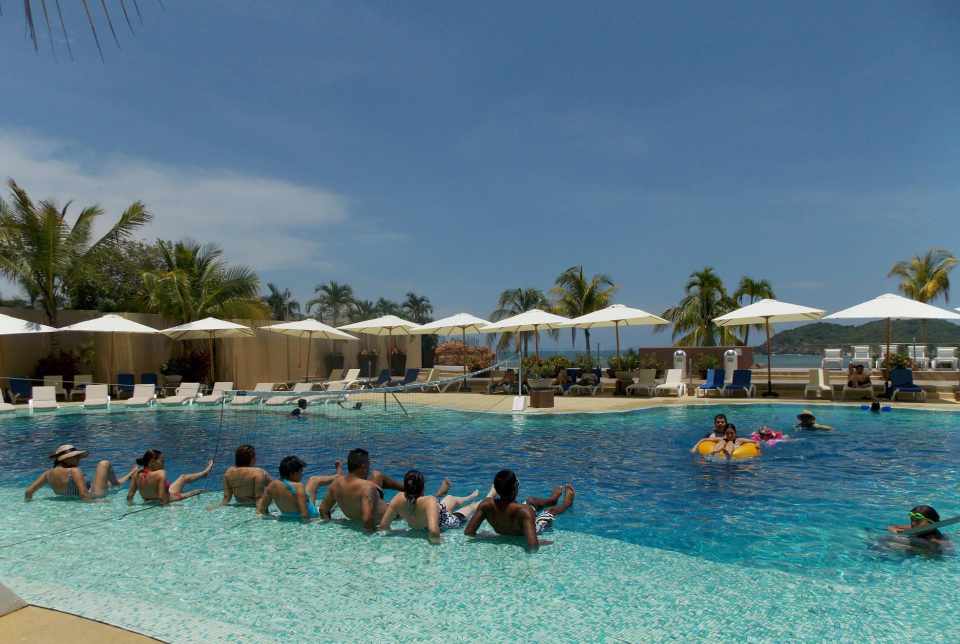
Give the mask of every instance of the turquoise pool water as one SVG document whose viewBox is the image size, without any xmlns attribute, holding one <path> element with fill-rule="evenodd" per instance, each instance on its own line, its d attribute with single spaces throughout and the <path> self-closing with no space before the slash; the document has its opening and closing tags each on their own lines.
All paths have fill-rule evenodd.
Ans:
<svg viewBox="0 0 960 644">
<path fill-rule="evenodd" d="M 199 410 L 34 416 L 0 421 L 0 545 L 42 537 L 0 549 L 0 578 L 32 602 L 68 610 L 174 641 L 409 640 L 640 641 L 680 639 L 741 640 L 953 640 L 960 632 L 953 596 L 960 569 L 957 557 L 907 556 L 876 547 L 886 524 L 905 521 L 910 506 L 929 502 L 945 517 L 959 514 L 960 415 L 902 409 L 876 416 L 850 407 L 818 407 L 820 419 L 837 427 L 836 433 L 809 435 L 768 449 L 759 460 L 732 464 L 706 463 L 686 452 L 707 430 L 717 407 L 653 409 L 634 413 L 519 417 L 414 409 L 409 417 L 372 408 L 297 421 L 258 412 L 224 414 Z M 341 523 L 304 525 L 255 520 L 247 508 L 207 509 L 219 499 L 213 492 L 180 504 L 129 515 L 122 493 L 96 504 L 57 501 L 42 491 L 34 503 L 22 503 L 22 489 L 39 471 L 53 447 L 66 441 L 86 447 L 94 458 L 110 458 L 121 468 L 149 445 L 164 450 L 171 475 L 199 468 L 214 451 L 221 455 L 211 488 L 241 441 L 256 444 L 260 463 L 273 472 L 281 456 L 295 452 L 321 471 L 355 445 L 370 448 L 376 466 L 398 477 L 410 466 L 425 471 L 430 489 L 447 475 L 458 493 L 487 488 L 495 471 L 504 466 L 518 470 L 524 494 L 539 494 L 566 480 L 578 486 L 577 505 L 557 521 L 553 544 L 530 556 L 513 540 L 470 540 L 449 531 L 436 548 L 415 535 L 367 536 Z M 750 405 L 723 408 L 742 431 L 766 423 L 788 429 L 799 407 L 784 405 Z"/>
</svg>

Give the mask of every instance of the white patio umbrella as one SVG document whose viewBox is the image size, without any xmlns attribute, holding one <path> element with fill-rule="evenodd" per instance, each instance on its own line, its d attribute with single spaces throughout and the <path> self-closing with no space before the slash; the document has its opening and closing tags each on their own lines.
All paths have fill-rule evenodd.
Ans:
<svg viewBox="0 0 960 644">
<path fill-rule="evenodd" d="M 127 334 L 154 334 L 159 333 L 157 329 L 133 321 L 116 314 L 107 314 L 102 316 L 57 329 L 58 332 L 77 332 L 110 333 L 110 347 L 108 363 L 107 385 L 115 385 L 114 362 L 115 353 L 114 349 L 115 337 L 116 333 Z"/>
<path fill-rule="evenodd" d="M 479 333 L 481 328 L 490 325 L 490 322 L 467 313 L 459 313 L 424 325 L 413 331 L 413 334 L 452 335 L 460 332 L 464 348 L 462 359 L 463 365 L 464 378 L 466 381 L 467 369 L 465 356 L 466 341 L 465 337 L 468 331 L 472 334 Z"/>
<path fill-rule="evenodd" d="M 208 344 L 210 356 L 209 374 L 211 385 L 215 379 L 215 371 L 213 347 L 213 342 L 216 337 L 222 338 L 251 337 L 255 335 L 254 330 L 239 324 L 210 317 L 162 330 L 161 332 L 174 340 L 191 340 L 208 339 Z"/>
<path fill-rule="evenodd" d="M 341 331 L 351 331 L 368 335 L 393 337 L 403 335 L 410 335 L 421 326 L 393 315 L 385 315 L 374 319 L 357 322 L 338 327 Z M 394 339 L 393 344 L 395 349 L 396 343 Z"/>
<path fill-rule="evenodd" d="M 783 302 L 772 299 L 762 299 L 756 302 L 713 319 L 714 323 L 721 327 L 764 324 L 767 340 L 768 388 L 764 396 L 771 397 L 777 396 L 772 390 L 771 347 L 771 334 L 770 327 L 771 323 L 797 322 L 821 319 L 825 314 L 824 310 Z"/>
<path fill-rule="evenodd" d="M 48 333 L 57 331 L 56 328 L 38 323 L 24 320 L 4 314 L 0 314 L 0 336 L 7 335 L 15 335 L 39 333 Z M 2 342 L 0 342 L 0 365 L 3 361 Z M 1 392 L 0 394 L 0 403 L 3 400 Z"/>
<path fill-rule="evenodd" d="M 536 354 L 539 358 L 539 331 L 543 329 L 557 329 L 563 324 L 571 320 L 568 318 L 550 313 L 537 309 L 532 309 L 523 313 L 500 320 L 480 329 L 480 333 L 500 333 L 511 332 L 515 333 L 534 332 Z M 522 393 L 522 362 L 523 358 L 521 341 L 521 352 L 518 376 L 518 391 Z M 515 407 L 518 400 L 522 403 L 522 395 L 515 399 Z"/>
<path fill-rule="evenodd" d="M 616 334 L 616 348 L 617 356 L 620 357 L 620 341 L 619 330 L 620 326 L 664 325 L 670 323 L 668 320 L 642 310 L 619 304 L 613 304 L 603 309 L 580 316 L 559 326 L 564 327 L 573 327 L 583 329 L 588 329 L 604 327 L 614 327 Z"/>
<path fill-rule="evenodd" d="M 316 320 L 307 318 L 303 320 L 282 323 L 261 327 L 266 330 L 300 338 L 306 338 L 308 342 L 308 347 L 306 365 L 305 380 L 309 380 L 309 370 L 311 359 L 311 348 L 313 339 L 320 339 L 354 341 L 359 340 L 351 335 Z"/>
</svg>

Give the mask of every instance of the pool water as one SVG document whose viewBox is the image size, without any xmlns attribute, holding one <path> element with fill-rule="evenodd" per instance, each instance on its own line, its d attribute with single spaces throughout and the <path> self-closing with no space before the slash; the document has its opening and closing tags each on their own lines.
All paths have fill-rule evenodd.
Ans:
<svg viewBox="0 0 960 644">
<path fill-rule="evenodd" d="M 848 640 L 957 639 L 960 621 L 952 601 L 960 567 L 956 556 L 911 556 L 881 547 L 886 524 L 907 522 L 906 511 L 920 502 L 935 506 L 944 518 L 960 514 L 957 488 L 960 477 L 960 414 L 900 409 L 877 415 L 851 407 L 817 407 L 819 419 L 838 428 L 834 433 L 801 434 L 790 429 L 800 407 L 785 405 L 663 407 L 630 413 L 529 416 L 460 413 L 427 408 L 345 411 L 296 420 L 259 412 L 178 411 L 42 415 L 0 421 L 0 579 L 30 601 L 79 613 L 172 641 L 409 640 L 638 641 L 678 639 L 744 640 Z M 55 500 L 46 489 L 29 504 L 22 501 L 22 490 L 41 470 L 54 446 L 70 442 L 92 451 L 84 466 L 90 476 L 95 459 L 108 458 L 124 471 L 147 446 L 164 450 L 170 476 L 199 469 L 213 453 L 219 460 L 207 487 L 216 488 L 237 443 L 255 444 L 259 463 L 273 473 L 281 457 L 297 453 L 319 474 L 354 446 L 368 447 L 376 467 L 398 478 L 411 466 L 425 471 L 428 491 L 449 476 L 456 494 L 486 489 L 501 466 L 517 470 L 523 495 L 543 495 L 560 482 L 573 481 L 578 493 L 574 509 L 558 518 L 552 544 L 529 556 L 516 539 L 469 540 L 460 532 L 447 532 L 439 547 L 412 533 L 368 536 L 342 523 L 304 525 L 254 519 L 249 508 L 208 509 L 220 499 L 216 490 L 179 504 L 130 514 L 122 493 L 92 504 Z M 785 430 L 794 440 L 766 449 L 760 459 L 731 463 L 708 462 L 687 452 L 722 409 L 744 434 L 764 423 Z"/>
</svg>

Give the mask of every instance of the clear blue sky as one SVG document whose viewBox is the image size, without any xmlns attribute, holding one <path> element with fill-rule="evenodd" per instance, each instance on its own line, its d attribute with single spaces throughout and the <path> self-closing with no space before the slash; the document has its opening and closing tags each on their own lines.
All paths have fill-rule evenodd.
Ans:
<svg viewBox="0 0 960 644">
<path fill-rule="evenodd" d="M 895 288 L 885 276 L 892 263 L 935 245 L 959 252 L 957 225 L 960 165 L 960 9 L 951 2 L 496 3 L 280 2 L 226 1 L 140 0 L 145 22 L 131 38 L 117 3 L 108 1 L 123 50 L 117 50 L 97 7 L 106 64 L 100 62 L 80 6 L 63 2 L 77 62 L 53 59 L 41 20 L 39 56 L 25 39 L 21 3 L 2 2 L 0 53 L 6 72 L 0 111 L 0 174 L 17 178 L 35 195 L 104 203 L 113 214 L 134 198 L 143 198 L 157 217 L 145 236 L 219 241 L 234 261 L 253 265 L 263 277 L 308 298 L 315 284 L 332 279 L 351 283 L 361 298 L 401 298 L 408 289 L 427 294 L 441 316 L 462 310 L 488 315 L 501 289 L 519 286 L 549 287 L 560 270 L 582 262 L 587 272 L 608 272 L 621 286 L 617 301 L 657 312 L 677 301 L 690 271 L 713 265 L 732 287 L 742 274 L 771 280 L 780 299 L 834 310 Z M 626 343 L 666 342 L 638 331 L 625 336 Z"/>
</svg>

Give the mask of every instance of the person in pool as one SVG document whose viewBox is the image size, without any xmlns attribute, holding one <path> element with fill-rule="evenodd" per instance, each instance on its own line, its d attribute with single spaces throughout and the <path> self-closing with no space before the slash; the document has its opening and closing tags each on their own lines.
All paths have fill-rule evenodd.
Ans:
<svg viewBox="0 0 960 644">
<path fill-rule="evenodd" d="M 88 455 L 88 451 L 76 449 L 73 445 L 65 444 L 57 448 L 49 457 L 53 462 L 52 467 L 43 472 L 26 490 L 24 494 L 25 501 L 31 501 L 35 493 L 44 486 L 49 486 L 58 496 L 88 500 L 104 497 L 112 486 L 122 486 L 136 471 L 136 465 L 123 477 L 118 479 L 109 460 L 101 460 L 97 465 L 92 485 L 88 486 L 83 473 L 79 467 L 80 461 Z"/>
<path fill-rule="evenodd" d="M 297 406 L 290 413 L 290 417 L 299 417 L 303 416 L 307 408 L 308 404 L 307 400 L 301 397 L 297 402 Z"/>
<path fill-rule="evenodd" d="M 797 418 L 798 422 L 796 426 L 797 429 L 806 430 L 832 431 L 833 427 L 828 425 L 817 423 L 814 415 L 810 410 L 806 409 L 797 414 Z"/>
<path fill-rule="evenodd" d="M 556 487 L 551 496 L 546 498 L 528 497 L 523 504 L 515 502 L 519 492 L 519 482 L 513 470 L 504 469 L 496 474 L 493 485 L 496 496 L 481 501 L 476 511 L 470 519 L 464 531 L 467 536 L 476 536 L 478 530 L 484 521 L 488 522 L 497 534 L 504 535 L 525 536 L 528 551 L 535 551 L 542 545 L 547 545 L 551 542 L 539 540 L 539 535 L 551 528 L 555 519 L 572 506 L 575 498 L 575 490 L 571 484 Z"/>
<path fill-rule="evenodd" d="M 729 460 L 732 456 L 734 451 L 740 446 L 746 443 L 755 442 L 750 439 L 737 437 L 735 424 L 728 424 L 725 430 L 723 438 L 717 441 L 710 453 L 711 456 L 723 455 Z"/>
<path fill-rule="evenodd" d="M 257 503 L 257 513 L 264 516 L 268 514 L 271 503 L 275 503 L 280 511 L 282 518 L 293 518 L 307 521 L 320 517 L 319 513 L 315 505 L 311 500 L 309 486 L 314 485 L 319 485 L 322 479 L 334 480 L 335 476 L 327 477 L 312 477 L 305 486 L 301 481 L 306 463 L 296 456 L 287 456 L 280 462 L 279 469 L 280 480 L 271 481 Z"/>
<path fill-rule="evenodd" d="M 714 418 L 714 429 L 702 439 L 697 442 L 690 450 L 691 453 L 696 453 L 703 442 L 713 440 L 722 440 L 726 430 L 729 426 L 727 418 L 724 414 L 717 414 Z"/>
<path fill-rule="evenodd" d="M 270 475 L 262 468 L 256 466 L 256 453 L 253 446 L 245 444 L 238 447 L 235 452 L 235 464 L 227 469 L 223 476 L 223 497 L 221 505 L 228 505 L 233 498 L 238 505 L 255 505 L 257 501 L 263 494 L 265 488 L 271 480 Z"/>
<path fill-rule="evenodd" d="M 908 515 L 910 520 L 910 525 L 894 525 L 888 526 L 888 531 L 898 534 L 910 529 L 919 528 L 940 522 L 940 515 L 933 507 L 926 505 L 920 505 L 911 509 Z M 938 528 L 909 537 L 916 540 L 916 545 L 928 545 L 940 549 L 950 545 L 949 540 Z"/>
<path fill-rule="evenodd" d="M 441 539 L 441 530 L 456 529 L 463 527 L 477 509 L 479 503 L 469 503 L 479 495 L 478 490 L 474 490 L 470 495 L 463 497 L 447 495 L 441 499 L 436 496 L 424 495 L 425 481 L 423 474 L 417 470 L 410 470 L 405 474 L 402 491 L 393 497 L 379 525 L 381 531 L 389 530 L 392 521 L 399 516 L 413 529 L 426 529 L 431 543 L 438 544 Z M 494 493 L 492 488 L 488 497 Z"/>
<path fill-rule="evenodd" d="M 203 490 L 196 490 L 184 493 L 183 488 L 188 484 L 204 478 L 209 474 L 213 466 L 213 459 L 209 460 L 205 469 L 199 472 L 181 475 L 171 484 L 167 479 L 164 467 L 165 461 L 161 450 L 149 449 L 136 462 L 140 469 L 131 477 L 127 495 L 127 502 L 131 504 L 138 490 L 143 501 L 156 501 L 165 504 L 200 494 Z"/>
<path fill-rule="evenodd" d="M 387 505 L 383 497 L 383 488 L 374 481 L 369 479 L 370 471 L 369 453 L 360 448 L 352 450 L 347 456 L 347 476 L 338 477 L 329 485 L 325 496 L 318 508 L 321 518 L 329 520 L 334 507 L 339 506 L 345 515 L 352 521 L 360 522 L 368 532 L 374 531 L 386 512 Z"/>
<path fill-rule="evenodd" d="M 380 498 L 384 498 L 384 490 L 392 490 L 401 491 L 403 487 L 402 483 L 397 481 L 388 475 L 379 470 L 370 470 L 369 457 L 369 453 L 365 450 L 361 448 L 357 448 L 348 453 L 348 471 L 351 454 L 358 462 L 366 458 L 366 473 L 365 478 L 373 483 L 378 488 Z M 337 460 L 335 464 L 337 475 L 342 475 L 341 467 L 341 461 Z M 437 494 L 441 495 L 445 494 L 449 486 L 448 482 L 446 488 L 442 485 Z M 317 504 L 316 493 L 317 488 L 312 488 L 315 494 L 310 499 Z"/>
</svg>

